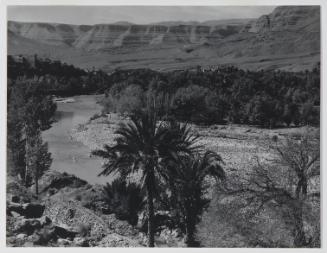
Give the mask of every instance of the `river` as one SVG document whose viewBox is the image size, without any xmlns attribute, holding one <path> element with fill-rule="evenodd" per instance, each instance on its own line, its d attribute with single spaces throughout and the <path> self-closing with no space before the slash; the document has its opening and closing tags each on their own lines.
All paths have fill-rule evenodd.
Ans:
<svg viewBox="0 0 327 253">
<path fill-rule="evenodd" d="M 49 148 L 49 152 L 51 152 L 53 160 L 52 162 L 51 169 L 76 175 L 78 177 L 87 181 L 92 184 L 103 184 L 109 181 L 108 178 L 97 176 L 101 170 L 102 159 L 94 156 L 90 157 L 90 149 L 86 146 L 71 137 L 70 133 L 73 128 L 80 124 L 86 123 L 90 117 L 97 113 L 101 113 L 101 106 L 95 102 L 101 97 L 101 95 L 84 95 L 80 96 L 76 96 L 69 98 L 76 101 L 68 103 L 57 102 L 57 110 L 55 115 L 56 121 L 49 130 L 43 131 L 43 137 L 44 141 L 48 142 Z"/>
</svg>

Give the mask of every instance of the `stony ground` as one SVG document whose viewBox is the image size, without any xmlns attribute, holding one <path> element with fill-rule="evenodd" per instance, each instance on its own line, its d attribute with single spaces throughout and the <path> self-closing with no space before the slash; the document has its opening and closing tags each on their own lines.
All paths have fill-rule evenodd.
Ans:
<svg viewBox="0 0 327 253">
<path fill-rule="evenodd" d="M 319 129 L 311 127 L 271 129 L 263 129 L 251 126 L 233 125 L 213 125 L 209 127 L 203 126 L 190 125 L 194 133 L 199 135 L 198 144 L 202 145 L 207 150 L 215 151 L 221 155 L 225 163 L 225 170 L 241 170 L 249 167 L 256 163 L 256 157 L 263 159 L 268 159 L 271 155 L 269 151 L 269 146 L 272 142 L 273 136 L 277 136 L 279 139 L 283 139 L 287 136 L 292 136 L 296 137 L 305 131 L 319 131 Z M 104 144 L 110 145 L 114 144 L 115 135 L 114 133 L 120 123 L 125 123 L 129 121 L 115 114 L 108 114 L 91 120 L 85 124 L 77 126 L 72 132 L 73 137 L 87 146 L 92 150 L 102 148 Z"/>
<path fill-rule="evenodd" d="M 115 214 L 106 214 L 103 212 L 105 205 L 102 195 L 102 186 L 98 185 L 89 185 L 87 182 L 67 173 L 61 173 L 54 171 L 48 171 L 40 180 L 40 194 L 37 200 L 34 193 L 34 187 L 26 188 L 17 183 L 17 179 L 13 178 L 9 178 L 7 186 L 7 246 L 14 247 L 35 247 L 40 246 L 63 247 L 146 247 L 147 243 L 147 236 L 136 227 L 132 227 L 127 221 L 117 219 Z M 184 246 L 183 239 L 180 235 L 173 231 L 163 229 L 156 236 L 156 247 Z"/>
</svg>

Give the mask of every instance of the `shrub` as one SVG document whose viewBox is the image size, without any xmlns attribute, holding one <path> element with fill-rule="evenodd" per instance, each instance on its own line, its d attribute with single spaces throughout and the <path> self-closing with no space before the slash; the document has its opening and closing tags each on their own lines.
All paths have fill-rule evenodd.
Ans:
<svg viewBox="0 0 327 253">
<path fill-rule="evenodd" d="M 103 112 L 106 113 L 110 112 L 110 111 L 122 113 L 126 113 L 128 114 L 139 111 L 144 107 L 144 103 L 143 102 L 144 100 L 143 95 L 144 97 L 144 92 L 142 88 L 138 85 L 134 85 L 132 84 L 123 89 L 118 89 L 118 91 L 115 85 L 110 91 L 107 97 L 103 99 L 102 104 L 104 108 L 103 107 Z"/>
<path fill-rule="evenodd" d="M 89 118 L 91 119 L 89 120 L 94 120 L 99 118 L 102 116 L 99 114 L 95 114 Z"/>
<path fill-rule="evenodd" d="M 115 180 L 110 184 L 108 183 L 103 189 L 103 193 L 105 197 L 106 202 L 110 211 L 115 214 L 118 219 L 126 220 L 132 225 L 136 225 L 138 220 L 138 214 L 142 209 L 144 205 L 144 197 L 145 195 L 141 189 L 141 187 L 134 183 L 128 183 L 123 179 L 119 178 Z"/>
</svg>

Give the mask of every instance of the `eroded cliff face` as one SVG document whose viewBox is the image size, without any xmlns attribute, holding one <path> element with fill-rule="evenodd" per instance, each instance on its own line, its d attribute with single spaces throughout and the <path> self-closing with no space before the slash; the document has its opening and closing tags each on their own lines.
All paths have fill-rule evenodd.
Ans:
<svg viewBox="0 0 327 253">
<path fill-rule="evenodd" d="M 197 25 L 191 24 L 187 25 L 183 24 L 179 25 L 154 25 L 116 24 L 99 24 L 94 26 L 58 24 L 36 23 L 28 23 L 8 22 L 8 30 L 16 34 L 29 39 L 35 40 L 39 42 L 51 45 L 67 46 L 90 51 L 94 50 L 99 51 L 117 47 L 133 47 L 159 45 L 192 44 L 212 43 L 239 32 L 244 25 L 242 22 L 229 25 Z"/>
<path fill-rule="evenodd" d="M 167 22 L 145 25 L 139 25 L 123 22 L 113 24 L 81 25 L 76 25 L 41 23 L 28 23 L 8 22 L 8 54 L 34 54 L 64 61 L 83 68 L 90 68 L 95 67 L 110 71 L 116 68 L 150 68 L 158 70 L 171 70 L 198 66 L 208 66 L 222 64 L 233 64 L 239 67 L 249 69 L 274 69 L 297 70 L 311 69 L 320 59 L 320 6 L 282 6 L 276 8 L 272 13 L 252 20 L 242 20 L 238 19 L 230 20 L 209 21 L 201 23 L 193 22 Z"/>
<path fill-rule="evenodd" d="M 249 32 L 259 33 L 273 31 L 273 32 L 290 31 L 297 31 L 301 30 L 307 32 L 320 32 L 320 10 L 319 6 L 282 6 L 276 8 L 271 14 L 262 16 L 255 22 L 250 26 Z"/>
</svg>

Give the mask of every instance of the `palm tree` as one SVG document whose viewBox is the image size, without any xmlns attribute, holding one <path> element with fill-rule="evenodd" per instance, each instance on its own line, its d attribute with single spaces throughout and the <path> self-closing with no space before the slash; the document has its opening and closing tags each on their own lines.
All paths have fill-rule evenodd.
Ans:
<svg viewBox="0 0 327 253">
<path fill-rule="evenodd" d="M 191 134 L 190 129 L 183 125 L 164 122 L 158 122 L 156 113 L 148 110 L 148 112 L 139 114 L 138 116 L 132 116 L 130 122 L 126 124 L 121 124 L 119 128 L 116 132 L 118 136 L 116 139 L 116 144 L 112 146 L 105 145 L 103 150 L 96 150 L 91 153 L 104 158 L 107 160 L 103 166 L 104 170 L 99 175 L 106 176 L 110 174 L 119 172 L 123 177 L 136 172 L 141 173 L 141 183 L 145 188 L 147 196 L 148 230 L 148 247 L 154 247 L 154 194 L 156 190 L 157 180 L 168 178 L 168 171 L 164 165 L 169 160 L 177 160 L 180 154 L 190 154 L 195 149 L 194 142 L 198 138 Z"/>
<path fill-rule="evenodd" d="M 207 181 L 207 177 L 212 177 L 217 180 L 221 180 L 225 179 L 225 173 L 222 166 L 223 162 L 221 157 L 215 152 L 208 151 L 202 155 L 198 154 L 186 156 L 181 158 L 178 165 L 173 170 L 173 179 L 175 186 L 175 199 L 177 197 L 178 209 L 181 214 L 182 220 L 186 235 L 186 239 L 185 241 L 188 247 L 194 247 L 199 246 L 194 236 L 196 231 L 196 224 L 200 221 L 200 217 L 205 207 L 208 205 L 209 201 L 205 196 L 209 185 Z"/>
<path fill-rule="evenodd" d="M 144 205 L 144 192 L 140 186 L 135 183 L 127 183 L 124 178 L 118 178 L 109 184 L 108 182 L 103 188 L 103 193 L 105 201 L 108 205 L 109 210 L 117 215 L 119 219 L 127 220 L 131 225 L 136 226 L 138 219 L 138 212 L 142 210 Z"/>
</svg>

